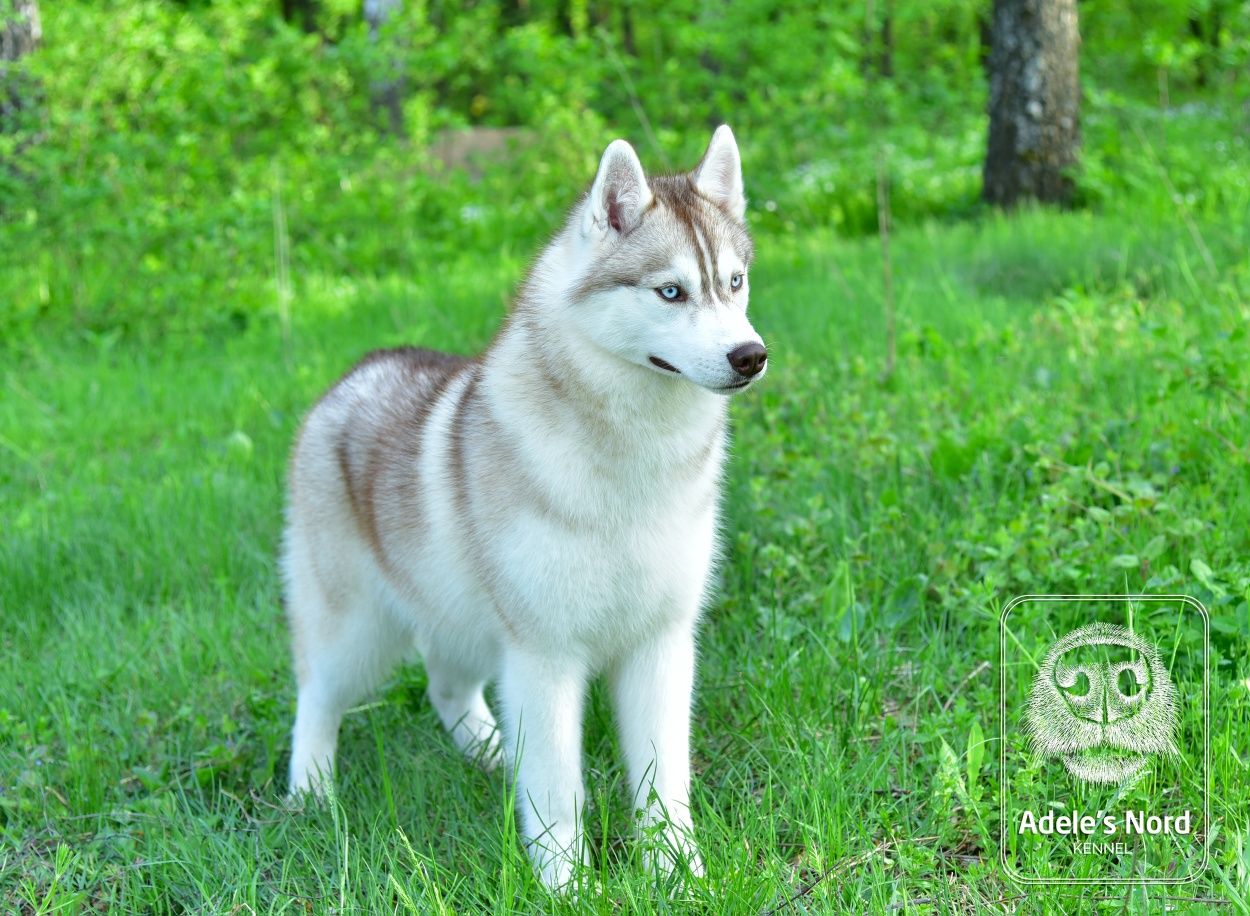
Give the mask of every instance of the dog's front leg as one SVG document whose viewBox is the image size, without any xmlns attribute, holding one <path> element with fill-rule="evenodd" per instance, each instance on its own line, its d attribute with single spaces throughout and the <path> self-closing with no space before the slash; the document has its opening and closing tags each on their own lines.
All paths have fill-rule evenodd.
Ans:
<svg viewBox="0 0 1250 916">
<path fill-rule="evenodd" d="M 647 863 L 668 872 L 679 858 L 685 859 L 693 873 L 702 874 L 702 864 L 691 837 L 692 823 L 689 802 L 689 731 L 695 657 L 693 630 L 688 626 L 679 626 L 643 644 L 621 660 L 613 673 L 612 682 L 618 726 L 634 793 L 634 806 L 642 810 L 642 834 L 661 843 L 661 848 L 645 852 Z"/>
<path fill-rule="evenodd" d="M 500 683 L 509 753 L 520 756 L 515 758 L 517 802 L 525 844 L 542 881 L 550 888 L 561 889 L 569 885 L 575 865 L 587 859 L 580 815 L 584 794 L 581 771 L 582 715 L 588 675 L 583 670 L 528 651 L 512 648 L 506 650 Z"/>
</svg>

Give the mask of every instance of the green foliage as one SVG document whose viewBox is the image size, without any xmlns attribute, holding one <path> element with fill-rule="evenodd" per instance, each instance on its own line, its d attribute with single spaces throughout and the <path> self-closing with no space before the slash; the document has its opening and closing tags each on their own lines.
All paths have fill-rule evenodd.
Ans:
<svg viewBox="0 0 1250 916">
<path fill-rule="evenodd" d="M 221 334 L 276 314 L 276 293 L 244 288 L 212 262 L 269 265 L 279 244 L 288 247 L 294 277 L 326 268 L 350 272 L 409 251 L 408 234 L 424 240 L 414 271 L 463 247 L 466 235 L 532 244 L 582 186 L 598 151 L 618 132 L 633 138 L 651 169 L 695 160 L 713 124 L 730 120 L 743 143 L 755 227 L 785 233 L 827 225 L 847 236 L 875 232 L 877 160 L 885 161 L 895 222 L 964 218 L 977 212 L 985 125 L 980 52 L 986 5 L 962 0 L 893 5 L 891 77 L 881 75 L 885 4 L 792 7 L 769 0 L 611 4 L 408 3 L 372 42 L 354 1 L 323 3 L 313 35 L 280 21 L 275 3 L 258 0 L 190 4 L 145 0 L 102 6 L 77 1 L 44 5 L 45 46 L 26 66 L 44 87 L 43 121 L 0 148 L 14 165 L 1 171 L 0 338 L 12 339 L 43 327 L 146 338 L 168 332 Z M 1183 9 L 1169 3 L 1143 7 L 1092 0 L 1081 5 L 1087 90 L 1080 202 L 1100 207 L 1124 192 L 1182 196 L 1193 211 L 1213 210 L 1244 193 L 1246 133 L 1239 130 L 1249 4 L 1207 0 L 1194 15 L 1221 22 L 1202 65 L 1207 94 L 1188 102 L 1200 75 L 1189 65 L 1171 67 L 1170 108 L 1160 111 L 1148 46 L 1196 41 Z M 488 161 L 479 184 L 431 160 L 429 143 L 442 131 L 476 125 L 519 127 L 523 141 L 512 155 Z M 370 101 L 381 80 L 402 83 L 404 139 L 394 138 Z M 1184 132 L 1198 155 L 1171 155 L 1168 136 Z M 128 264 L 124 279 L 105 267 Z"/>
<path fill-rule="evenodd" d="M 1080 4 L 1085 41 L 1107 49 L 1113 53 L 1093 58 L 1089 63 L 1100 78 L 1132 78 L 1147 84 L 1162 76 L 1177 82 L 1182 89 L 1196 85 L 1231 85 L 1244 78 L 1250 63 L 1250 3 L 1245 0 L 1188 0 L 1182 4 L 1168 0 L 1149 0 L 1128 4 L 1099 1 Z"/>
</svg>

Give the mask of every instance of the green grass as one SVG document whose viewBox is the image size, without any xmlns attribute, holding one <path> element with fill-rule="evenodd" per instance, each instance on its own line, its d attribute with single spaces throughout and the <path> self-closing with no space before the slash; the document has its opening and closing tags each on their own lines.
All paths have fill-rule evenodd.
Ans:
<svg viewBox="0 0 1250 916">
<path fill-rule="evenodd" d="M 343 727 L 339 805 L 292 815 L 280 807 L 294 695 L 274 559 L 280 528 L 285 457 L 301 413 L 362 351 L 403 341 L 468 352 L 485 345 L 537 239 L 503 236 L 438 261 L 409 233 L 391 257 L 296 270 L 285 329 L 269 263 L 195 262 L 264 307 L 236 333 L 178 333 L 176 321 L 146 344 L 102 330 L 40 334 L 38 320 L 7 341 L 0 412 L 0 908 L 40 911 L 385 912 L 835 912 L 1158 910 L 1246 909 L 1250 894 L 1250 652 L 1250 424 L 1249 420 L 1250 190 L 1230 188 L 1215 207 L 1185 209 L 1147 195 L 1095 212 L 1037 212 L 900 228 L 892 241 L 899 317 L 897 371 L 886 381 L 878 242 L 779 230 L 759 238 L 752 311 L 774 359 L 765 385 L 734 403 L 735 443 L 727 492 L 727 560 L 703 633 L 694 744 L 696 823 L 709 877 L 681 888 L 654 886 L 636 860 L 608 707 L 596 690 L 589 708 L 586 760 L 597 889 L 555 904 L 534 880 L 517 839 L 504 783 L 461 762 L 424 700 L 421 669 L 406 669 Z M 997 863 L 998 612 L 1015 594 L 1048 592 L 1191 593 L 1211 609 L 1212 817 L 1210 869 L 1184 888 L 1025 889 L 1006 881 Z M 103 291 L 136 281 L 102 257 L 77 278 L 49 252 L 57 282 Z"/>
</svg>

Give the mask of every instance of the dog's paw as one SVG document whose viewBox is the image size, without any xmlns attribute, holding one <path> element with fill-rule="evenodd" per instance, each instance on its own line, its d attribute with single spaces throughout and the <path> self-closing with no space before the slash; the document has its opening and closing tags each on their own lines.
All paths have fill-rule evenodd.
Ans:
<svg viewBox="0 0 1250 916">
<path fill-rule="evenodd" d="M 292 779 L 284 800 L 287 808 L 297 813 L 308 808 L 318 808 L 333 801 L 335 794 L 334 776 L 325 774 L 318 770 L 311 770 L 297 775 Z"/>
<path fill-rule="evenodd" d="M 588 889 L 575 880 L 578 876 L 588 874 L 589 852 L 583 839 L 560 849 L 554 849 L 544 843 L 534 842 L 529 845 L 528 850 L 536 872 L 540 880 L 549 891 L 556 895 L 577 897 Z"/>
<path fill-rule="evenodd" d="M 488 773 L 492 773 L 501 767 L 505 762 L 505 757 L 497 728 L 488 735 L 485 739 L 476 741 L 463 748 L 463 752 L 467 758 Z"/>
<path fill-rule="evenodd" d="M 648 838 L 643 851 L 644 865 L 648 872 L 660 880 L 674 876 L 683 880 L 688 877 L 699 879 L 705 876 L 705 866 L 696 846 L 685 832 L 677 830 L 670 830 Z"/>
</svg>

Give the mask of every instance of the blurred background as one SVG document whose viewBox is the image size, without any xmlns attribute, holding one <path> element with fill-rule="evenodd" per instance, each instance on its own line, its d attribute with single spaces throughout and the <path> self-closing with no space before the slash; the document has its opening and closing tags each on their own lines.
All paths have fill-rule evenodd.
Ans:
<svg viewBox="0 0 1250 916">
<path fill-rule="evenodd" d="M 894 221 L 955 220 L 976 213 L 982 194 L 993 17 L 989 0 L 884 1 L 789 4 L 769 0 L 416 2 L 401 0 L 125 0 L 112 2 L 1 0 L 7 13 L 4 124 L 0 139 L 0 220 L 4 235 L 0 325 L 8 335 L 32 326 L 119 330 L 124 333 L 239 327 L 276 306 L 271 284 L 249 282 L 247 273 L 274 261 L 275 209 L 285 210 L 282 248 L 289 276 L 387 272 L 424 253 L 528 244 L 550 228 L 592 174 L 596 155 L 614 136 L 627 136 L 651 170 L 686 168 L 698 158 L 712 126 L 728 121 L 741 138 L 754 228 L 765 233 L 828 227 L 848 236 L 877 232 L 877 165 L 884 155 Z M 1240 0 L 1066 0 L 1053 6 L 1079 11 L 1079 41 L 1068 46 L 1081 71 L 1080 140 L 1069 204 L 1106 207 L 1129 193 L 1181 194 L 1201 209 L 1245 189 L 1246 95 L 1250 85 L 1250 5 Z"/>
</svg>

